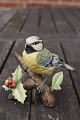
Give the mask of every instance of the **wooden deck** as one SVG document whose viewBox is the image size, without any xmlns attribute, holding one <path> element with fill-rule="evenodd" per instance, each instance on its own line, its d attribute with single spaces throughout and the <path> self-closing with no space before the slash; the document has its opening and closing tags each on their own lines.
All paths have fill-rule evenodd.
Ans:
<svg viewBox="0 0 80 120">
<path fill-rule="evenodd" d="M 36 8 L 26 9 L 14 10 L 10 9 L 4 10 L 0 10 L 0 120 L 80 120 L 80 8 L 76 8 L 72 7 L 74 8 Z M 43 39 L 44 42 L 47 48 L 53 52 L 64 58 L 65 62 L 71 65 L 76 68 L 78 72 L 77 73 L 71 72 L 63 68 L 60 69 L 64 72 L 64 80 L 62 86 L 62 90 L 58 92 L 55 93 L 57 97 L 58 103 L 56 107 L 54 108 L 48 108 L 43 105 L 39 96 L 34 90 L 30 91 L 24 105 L 23 105 L 15 100 L 10 101 L 7 97 L 8 95 L 1 86 L 4 84 L 4 80 L 13 73 L 18 64 L 14 56 L 13 51 L 18 51 L 21 55 L 24 48 L 25 38 L 32 35 L 36 35 Z M 48 81 L 49 85 L 52 81 Z"/>
</svg>

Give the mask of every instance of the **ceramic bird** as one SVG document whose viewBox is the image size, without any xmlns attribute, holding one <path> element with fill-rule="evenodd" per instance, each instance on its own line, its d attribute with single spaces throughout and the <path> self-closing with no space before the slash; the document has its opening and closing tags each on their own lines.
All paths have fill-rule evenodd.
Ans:
<svg viewBox="0 0 80 120">
<path fill-rule="evenodd" d="M 43 74 L 50 75 L 53 71 L 54 69 L 59 67 L 61 66 L 66 68 L 70 70 L 75 70 L 74 68 L 67 64 L 63 62 L 63 60 L 57 55 L 53 53 L 52 53 L 47 49 L 45 47 L 42 40 L 38 37 L 36 36 L 33 36 L 29 37 L 26 39 L 25 48 L 23 52 L 23 59 L 26 65 L 32 72 L 43 75 Z M 39 92 L 42 91 L 43 86 L 47 78 L 39 85 L 37 89 Z"/>
</svg>

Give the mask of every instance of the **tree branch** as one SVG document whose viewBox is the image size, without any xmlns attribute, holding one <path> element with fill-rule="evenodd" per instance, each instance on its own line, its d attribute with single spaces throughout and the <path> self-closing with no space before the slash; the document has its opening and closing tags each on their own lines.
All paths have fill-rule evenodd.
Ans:
<svg viewBox="0 0 80 120">
<path fill-rule="evenodd" d="M 28 69 L 25 71 L 28 76 L 28 80 L 25 82 L 23 84 L 24 89 L 29 90 L 33 89 L 34 88 L 35 88 L 40 85 L 43 80 L 42 76 L 34 73 L 32 72 Z M 56 104 L 55 96 L 54 95 L 50 88 L 47 84 L 44 85 L 44 89 L 42 93 L 41 95 L 40 93 L 42 101 L 45 106 L 50 107 L 54 107 Z M 24 70 L 25 70 L 26 66 L 21 55 L 20 55 L 16 52 L 14 52 L 14 54 L 17 60 Z"/>
</svg>

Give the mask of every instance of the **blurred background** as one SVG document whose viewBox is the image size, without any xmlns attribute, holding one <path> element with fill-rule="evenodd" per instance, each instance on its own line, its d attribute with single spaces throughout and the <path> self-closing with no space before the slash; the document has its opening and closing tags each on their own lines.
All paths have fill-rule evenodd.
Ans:
<svg viewBox="0 0 80 120">
<path fill-rule="evenodd" d="M 80 6 L 80 0 L 0 0 L 0 8 L 25 8 L 29 7 L 42 6 L 62 6 L 60 7 L 65 6 Z"/>
</svg>

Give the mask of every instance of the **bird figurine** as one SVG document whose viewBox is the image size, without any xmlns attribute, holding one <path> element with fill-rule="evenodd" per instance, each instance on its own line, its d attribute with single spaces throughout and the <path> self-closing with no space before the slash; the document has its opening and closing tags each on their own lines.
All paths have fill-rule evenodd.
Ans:
<svg viewBox="0 0 80 120">
<path fill-rule="evenodd" d="M 37 74 L 41 74 L 42 75 L 46 74 L 48 76 L 52 73 L 54 69 L 62 66 L 63 67 L 67 68 L 67 69 L 75 71 L 75 69 L 69 65 L 65 63 L 64 62 L 59 56 L 53 53 L 52 53 L 47 49 L 45 47 L 42 40 L 38 37 L 36 36 L 32 36 L 30 37 L 29 37 L 26 39 L 25 48 L 23 52 L 23 58 L 24 62 L 29 69 L 33 72 Z M 43 91 L 43 87 L 46 80 L 47 80 L 47 76 L 44 81 L 37 87 L 37 89 L 39 93 Z"/>
</svg>

